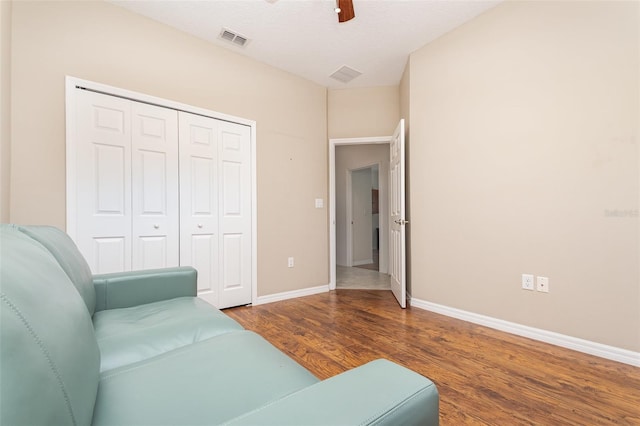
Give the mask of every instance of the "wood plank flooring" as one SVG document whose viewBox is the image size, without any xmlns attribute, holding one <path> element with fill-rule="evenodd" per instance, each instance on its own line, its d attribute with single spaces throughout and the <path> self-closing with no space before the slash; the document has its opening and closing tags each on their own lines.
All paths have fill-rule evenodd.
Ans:
<svg viewBox="0 0 640 426">
<path fill-rule="evenodd" d="M 327 293 L 256 306 L 227 309 L 226 313 L 247 328 L 258 333 L 322 380 L 377 358 L 386 358 L 411 369 L 431 379 L 437 386 L 440 393 L 440 425 L 640 425 L 640 368 L 630 366 L 494 330 L 416 308 L 400 309 L 389 291 L 338 290 Z"/>
</svg>

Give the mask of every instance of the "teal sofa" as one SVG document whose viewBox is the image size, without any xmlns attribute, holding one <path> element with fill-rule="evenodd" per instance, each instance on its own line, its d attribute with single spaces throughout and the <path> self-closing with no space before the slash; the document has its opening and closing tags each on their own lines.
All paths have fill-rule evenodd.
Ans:
<svg viewBox="0 0 640 426">
<path fill-rule="evenodd" d="M 326 380 L 321 381 L 256 334 L 246 330 L 226 315 L 196 297 L 196 270 L 186 267 L 92 276 L 88 265 L 70 238 L 58 228 L 39 226 L 26 227 L 2 224 L 0 230 L 0 425 L 198 425 L 363 425 L 438 424 L 438 391 L 431 381 L 405 368 L 385 360 L 377 360 Z"/>
</svg>

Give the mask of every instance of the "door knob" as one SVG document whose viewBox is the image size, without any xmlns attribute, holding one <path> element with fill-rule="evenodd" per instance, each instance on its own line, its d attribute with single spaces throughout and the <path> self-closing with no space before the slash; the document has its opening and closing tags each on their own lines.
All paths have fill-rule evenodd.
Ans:
<svg viewBox="0 0 640 426">
<path fill-rule="evenodd" d="M 152 226 L 156 229 L 159 229 L 160 225 L 159 224 L 155 224 Z"/>
<path fill-rule="evenodd" d="M 203 224 L 200 223 L 198 224 L 197 225 L 198 228 L 203 228 Z"/>
<path fill-rule="evenodd" d="M 409 223 L 409 221 L 402 219 L 397 220 L 393 221 L 397 224 L 401 225 L 405 225 Z"/>
</svg>

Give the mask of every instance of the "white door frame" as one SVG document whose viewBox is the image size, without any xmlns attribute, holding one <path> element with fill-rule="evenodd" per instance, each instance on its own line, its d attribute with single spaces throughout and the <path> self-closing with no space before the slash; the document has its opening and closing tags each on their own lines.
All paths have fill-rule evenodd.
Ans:
<svg viewBox="0 0 640 426">
<path fill-rule="evenodd" d="M 344 138 L 339 138 L 329 139 L 329 200 L 330 206 L 329 210 L 330 214 L 330 277 L 329 290 L 336 290 L 336 201 L 335 156 L 336 146 L 351 145 L 382 144 L 390 144 L 392 136 L 382 136 L 380 137 Z"/>
<path fill-rule="evenodd" d="M 257 170 L 256 143 L 256 125 L 255 121 L 181 103 L 120 88 L 78 78 L 66 75 L 65 84 L 65 106 L 67 112 L 72 110 L 76 104 L 75 97 L 78 88 L 83 88 L 102 93 L 129 99 L 140 102 L 205 116 L 221 120 L 248 126 L 251 130 L 251 144 L 250 148 L 251 164 L 251 240 L 252 250 L 251 269 L 252 303 L 256 304 L 258 298 L 257 287 Z M 77 214 L 75 208 L 76 204 L 75 175 L 76 153 L 72 150 L 67 149 L 66 164 L 66 193 L 67 197 L 66 228 L 67 233 L 75 240 L 76 234 L 75 226 Z M 75 141 L 71 141 L 75 136 L 75 132 L 69 130 L 76 127 L 75 114 L 66 113 L 67 146 L 76 146 Z"/>
</svg>

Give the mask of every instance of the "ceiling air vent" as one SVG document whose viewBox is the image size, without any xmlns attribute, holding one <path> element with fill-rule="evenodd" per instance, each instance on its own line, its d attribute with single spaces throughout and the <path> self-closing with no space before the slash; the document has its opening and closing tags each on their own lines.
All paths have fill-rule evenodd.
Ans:
<svg viewBox="0 0 640 426">
<path fill-rule="evenodd" d="M 249 40 L 248 38 L 230 30 L 223 28 L 219 34 L 219 38 L 235 45 L 239 47 L 244 47 L 248 44 Z"/>
<path fill-rule="evenodd" d="M 343 66 L 332 74 L 331 73 L 330 77 L 341 82 L 347 83 L 354 79 L 362 74 L 362 73 L 347 66 Z"/>
</svg>

